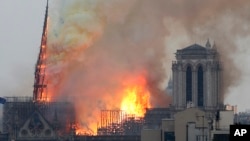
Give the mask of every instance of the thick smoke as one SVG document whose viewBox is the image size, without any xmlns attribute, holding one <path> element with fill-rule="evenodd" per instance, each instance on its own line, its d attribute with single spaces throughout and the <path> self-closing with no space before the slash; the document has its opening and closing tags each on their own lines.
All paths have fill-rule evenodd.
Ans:
<svg viewBox="0 0 250 141">
<path fill-rule="evenodd" d="M 181 0 L 172 2 L 168 1 L 165 1 L 166 9 L 167 9 L 166 13 L 166 21 L 171 24 L 171 22 L 178 23 L 172 27 L 179 30 L 180 32 L 178 35 L 192 41 L 196 42 L 211 37 L 215 43 L 215 46 L 220 53 L 221 61 L 223 65 L 223 84 L 221 90 L 225 102 L 232 104 L 240 104 L 239 110 L 243 110 L 243 104 L 236 100 L 240 97 L 245 101 L 247 95 L 242 93 L 247 93 L 247 87 L 244 86 L 249 82 L 249 79 L 245 79 L 249 76 L 247 67 L 243 69 L 242 67 L 242 63 L 247 64 L 248 60 L 247 53 L 250 51 L 247 48 L 247 42 L 249 45 L 249 36 L 250 30 L 249 26 L 250 18 L 248 12 L 250 8 L 249 6 L 250 2 L 246 0 L 234 1 L 230 1 L 224 0 L 218 1 L 214 0 L 208 1 L 199 1 L 195 0 L 187 1 L 182 1 Z M 229 98 L 233 96 L 236 99 Z M 184 29 L 181 32 L 180 29 Z M 172 32 L 176 32 L 173 29 Z M 174 37 L 169 37 L 172 39 Z"/>
<path fill-rule="evenodd" d="M 77 116 L 82 122 L 81 124 L 93 129 L 93 125 L 97 122 L 100 109 L 109 109 L 120 108 L 119 103 L 123 97 L 119 93 L 124 86 L 124 82 L 133 81 L 142 76 L 146 78 L 147 82 L 147 88 L 151 92 L 150 101 L 153 107 L 167 106 L 171 100 L 166 95 L 164 91 L 166 79 L 170 77 L 171 73 L 171 62 L 174 58 L 173 54 L 178 49 L 189 45 L 200 40 L 204 41 L 210 37 L 215 41 L 217 49 L 219 50 L 224 67 L 223 74 L 225 79 L 223 89 L 223 94 L 229 93 L 229 88 L 240 82 L 242 72 L 239 70 L 235 60 L 239 54 L 236 39 L 241 40 L 241 37 L 248 35 L 250 29 L 248 23 L 250 19 L 248 15 L 249 8 L 248 6 L 250 2 L 246 0 L 241 0 L 233 2 L 225 0 L 218 1 L 214 0 L 207 1 L 189 0 L 191 1 L 177 0 L 119 0 L 73 0 L 69 1 L 53 1 L 54 9 L 50 8 L 50 17 L 48 67 L 50 76 L 49 80 L 51 92 L 57 97 L 72 99 L 76 104 L 77 111 L 83 111 Z"/>
<path fill-rule="evenodd" d="M 194 1 L 190 3 L 186 2 L 181 4 L 177 2 L 175 6 L 180 8 L 183 14 L 178 14 L 173 17 L 177 18 L 182 24 L 192 39 L 199 38 L 205 38 L 212 37 L 215 41 L 216 46 L 219 51 L 224 68 L 223 69 L 224 76 L 223 79 L 224 79 L 223 83 L 224 85 L 222 93 L 226 95 L 228 88 L 237 82 L 237 78 L 240 78 L 240 72 L 237 65 L 234 64 L 233 60 L 238 57 L 235 54 L 238 49 L 235 39 L 244 37 L 249 32 L 249 28 L 247 24 L 249 21 L 249 17 L 246 12 L 249 10 L 249 2 L 244 0 L 231 2 L 224 0 L 219 2 L 217 1 L 208 1 L 202 2 L 198 1 Z M 176 11 L 170 11 L 174 13 L 179 13 Z"/>
</svg>

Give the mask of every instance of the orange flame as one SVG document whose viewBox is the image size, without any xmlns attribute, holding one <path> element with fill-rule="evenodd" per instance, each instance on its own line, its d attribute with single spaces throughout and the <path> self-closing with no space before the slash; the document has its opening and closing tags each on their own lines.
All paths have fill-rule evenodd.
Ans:
<svg viewBox="0 0 250 141">
<path fill-rule="evenodd" d="M 149 99 L 150 97 L 150 93 L 146 87 L 146 79 L 143 77 L 141 76 L 137 78 L 134 81 L 126 83 L 125 89 L 122 92 L 124 96 L 121 103 L 121 110 L 125 111 L 127 115 L 132 115 L 140 117 L 144 116 L 146 108 L 150 108 L 151 107 Z"/>
<path fill-rule="evenodd" d="M 78 135 L 93 135 L 94 134 L 93 131 L 91 131 L 81 127 L 79 124 L 80 123 L 76 123 L 72 125 L 72 128 L 75 130 L 75 134 Z"/>
<path fill-rule="evenodd" d="M 43 92 L 40 99 L 38 100 L 41 102 L 50 102 L 51 100 L 51 98 L 47 96 L 49 95 L 45 92 Z"/>
</svg>

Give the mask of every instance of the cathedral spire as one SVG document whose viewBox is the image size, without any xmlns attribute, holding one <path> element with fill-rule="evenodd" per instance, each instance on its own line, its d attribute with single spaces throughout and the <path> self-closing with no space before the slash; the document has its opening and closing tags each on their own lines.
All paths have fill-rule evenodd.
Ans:
<svg viewBox="0 0 250 141">
<path fill-rule="evenodd" d="M 43 28 L 43 35 L 44 35 L 47 29 L 47 25 L 48 13 L 48 0 L 47 1 L 46 7 L 45 16 Z"/>
<path fill-rule="evenodd" d="M 216 49 L 216 45 L 214 40 L 214 43 L 212 47 L 214 49 Z"/>
<path fill-rule="evenodd" d="M 207 46 L 205 47 L 210 49 L 211 47 L 211 43 L 210 45 L 209 37 L 208 39 L 205 46 Z"/>
<path fill-rule="evenodd" d="M 45 17 L 44 21 L 42 37 L 41 42 L 39 54 L 35 69 L 35 78 L 33 94 L 33 100 L 34 102 L 43 101 L 47 99 L 46 93 L 47 87 L 45 78 L 46 74 L 45 72 L 46 68 L 46 57 L 47 39 L 47 32 L 48 26 L 47 28 L 48 22 L 47 24 L 48 14 L 48 0 L 47 0 L 47 4 L 45 13 Z"/>
</svg>

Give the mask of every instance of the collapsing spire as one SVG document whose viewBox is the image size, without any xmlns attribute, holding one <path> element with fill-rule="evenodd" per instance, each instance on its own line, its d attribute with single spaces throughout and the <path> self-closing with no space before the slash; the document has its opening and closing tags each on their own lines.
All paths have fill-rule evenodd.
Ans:
<svg viewBox="0 0 250 141">
<path fill-rule="evenodd" d="M 35 72 L 35 78 L 33 94 L 33 101 L 36 102 L 40 101 L 47 100 L 47 93 L 46 95 L 47 86 L 45 78 L 46 76 L 45 69 L 46 71 L 46 57 L 47 39 L 47 32 L 48 26 L 47 28 L 48 10 L 48 0 L 47 0 L 47 4 L 46 8 L 44 24 L 43 29 L 42 37 L 41 41 L 40 50 L 38 58 L 36 65 Z"/>
</svg>

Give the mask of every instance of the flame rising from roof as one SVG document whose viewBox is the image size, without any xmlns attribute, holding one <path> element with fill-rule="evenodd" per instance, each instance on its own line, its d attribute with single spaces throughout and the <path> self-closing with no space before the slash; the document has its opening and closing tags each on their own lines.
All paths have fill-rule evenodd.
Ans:
<svg viewBox="0 0 250 141">
<path fill-rule="evenodd" d="M 126 81 L 124 90 L 122 92 L 123 97 L 122 99 L 121 106 L 121 110 L 125 111 L 127 115 L 134 115 L 139 117 L 143 117 L 145 113 L 145 109 L 151 107 L 149 99 L 150 99 L 150 93 L 148 89 L 147 91 L 146 85 L 146 81 L 144 77 L 140 76 L 133 81 L 129 80 L 131 82 Z"/>
<path fill-rule="evenodd" d="M 163 17 L 148 16 L 153 11 L 145 11 L 144 7 L 135 6 L 136 0 L 124 1 L 108 0 L 110 1 L 88 0 L 84 1 L 80 0 L 72 0 L 66 2 L 61 11 L 59 19 L 51 18 L 51 25 L 49 37 L 47 68 L 48 72 L 48 89 L 51 99 L 68 99 L 75 103 L 76 117 L 79 122 L 79 129 L 83 129 L 96 131 L 96 124 L 99 119 L 100 110 L 105 109 L 121 109 L 129 114 L 137 116 L 143 116 L 146 108 L 153 106 L 164 106 L 168 104 L 167 98 L 164 94 L 164 89 L 159 88 L 160 83 L 164 81 L 166 73 L 161 62 L 164 58 L 164 43 L 162 40 L 165 34 L 163 30 L 164 26 L 162 22 L 156 22 Z M 146 19 L 140 15 L 147 15 Z M 153 15 L 158 15 L 156 10 Z M 114 16 L 110 13 L 118 13 Z M 148 14 L 143 12 L 149 12 Z"/>
</svg>

